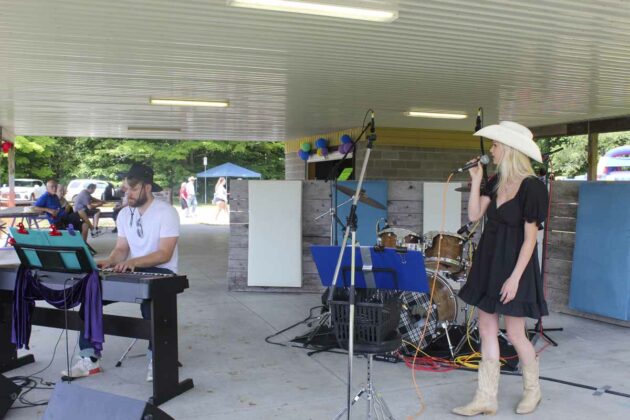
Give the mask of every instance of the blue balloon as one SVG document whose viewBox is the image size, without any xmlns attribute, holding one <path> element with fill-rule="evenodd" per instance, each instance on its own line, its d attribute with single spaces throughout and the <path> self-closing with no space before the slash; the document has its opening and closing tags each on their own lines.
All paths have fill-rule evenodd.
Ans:
<svg viewBox="0 0 630 420">
<path fill-rule="evenodd" d="M 352 141 L 351 136 L 347 134 L 343 134 L 340 139 L 340 141 L 342 144 L 351 143 Z"/>
<path fill-rule="evenodd" d="M 307 161 L 309 157 L 309 152 L 305 151 L 300 149 L 299 151 L 298 149 L 298 154 L 299 158 L 305 161 Z"/>
<path fill-rule="evenodd" d="M 315 143 L 316 148 L 319 149 L 327 147 L 327 140 L 323 138 L 319 138 Z"/>
</svg>

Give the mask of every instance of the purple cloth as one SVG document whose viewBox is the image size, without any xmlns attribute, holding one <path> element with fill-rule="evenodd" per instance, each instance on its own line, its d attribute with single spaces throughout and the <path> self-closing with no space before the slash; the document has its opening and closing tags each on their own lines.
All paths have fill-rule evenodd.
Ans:
<svg viewBox="0 0 630 420">
<path fill-rule="evenodd" d="M 14 292 L 12 324 L 12 341 L 19 349 L 24 348 L 29 349 L 28 345 L 31 333 L 31 316 L 36 300 L 44 300 L 58 309 L 72 308 L 81 303 L 84 313 L 84 337 L 90 341 L 97 355 L 100 355 L 104 341 L 102 295 L 100 278 L 97 271 L 92 272 L 71 286 L 60 290 L 45 287 L 30 270 L 20 266 L 17 273 Z"/>
</svg>

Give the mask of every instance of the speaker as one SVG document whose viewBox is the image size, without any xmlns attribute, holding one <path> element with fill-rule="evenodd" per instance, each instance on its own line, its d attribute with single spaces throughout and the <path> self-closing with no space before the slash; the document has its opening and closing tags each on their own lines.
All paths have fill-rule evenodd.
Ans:
<svg viewBox="0 0 630 420">
<path fill-rule="evenodd" d="M 0 419 L 4 418 L 9 409 L 14 402 L 18 397 L 20 392 L 20 388 L 13 382 L 2 375 L 0 375 Z"/>
<path fill-rule="evenodd" d="M 82 420 L 86 419 L 95 420 L 174 420 L 173 418 L 156 407 L 143 401 L 87 388 L 65 382 L 61 382 L 56 385 L 43 417 L 44 420 Z"/>
</svg>

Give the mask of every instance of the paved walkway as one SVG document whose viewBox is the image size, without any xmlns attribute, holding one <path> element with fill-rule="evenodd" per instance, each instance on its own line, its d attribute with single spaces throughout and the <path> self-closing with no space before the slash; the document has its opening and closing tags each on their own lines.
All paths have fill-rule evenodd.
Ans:
<svg viewBox="0 0 630 420">
<path fill-rule="evenodd" d="M 264 338 L 306 317 L 310 308 L 318 304 L 319 295 L 227 292 L 227 270 L 229 227 L 188 224 L 184 217 L 180 245 L 180 269 L 189 277 L 191 287 L 179 298 L 179 307 L 181 378 L 194 378 L 194 389 L 160 406 L 176 419 L 200 420 L 331 419 L 344 404 L 347 356 L 325 352 L 309 357 L 304 349 L 266 344 Z M 629 373 L 630 335 L 625 328 L 553 313 L 545 322 L 546 327 L 562 326 L 564 331 L 551 334 L 560 346 L 547 348 L 542 357 L 542 374 L 548 377 L 595 386 L 611 385 L 613 390 L 630 393 Z M 591 391 L 554 382 L 543 382 L 544 397 L 541 407 L 530 419 L 595 419 L 603 415 L 608 420 L 630 418 L 630 399 L 608 394 L 595 397 Z M 143 400 L 150 395 L 151 387 L 145 380 L 146 361 L 144 357 L 146 342 L 139 342 L 121 369 L 113 366 L 131 340 L 107 336 L 103 361 L 105 373 L 81 380 L 76 384 Z M 449 414 L 450 408 L 468 401 L 474 392 L 475 374 L 463 371 L 443 373 L 417 372 L 415 378 L 427 407 L 421 419 L 457 418 Z M 411 372 L 405 365 L 376 362 L 374 380 L 398 420 L 406 419 L 418 412 L 420 405 Z M 6 373 L 10 375 L 27 375 L 45 369 L 40 375 L 45 381 L 57 381 L 65 363 L 65 345 L 62 338 L 54 353 L 61 331 L 35 326 L 31 345 L 37 363 Z M 495 419 L 524 419 L 512 412 L 520 394 L 521 378 L 502 376 L 500 410 Z M 11 410 L 6 420 L 39 418 L 45 409 L 41 407 Z M 105 307 L 108 313 L 140 315 L 138 305 L 119 303 Z M 109 252 L 116 236 L 108 233 L 90 242 L 102 254 Z M 353 383 L 356 390 L 365 380 L 365 360 L 356 358 Z M 29 396 L 30 400 L 50 399 L 51 391 L 35 390 Z M 365 419 L 365 406 L 363 400 L 354 411 L 353 419 Z M 299 334 L 297 330 L 281 335 L 279 339 L 285 342 Z M 76 350 L 76 332 L 70 334 L 70 348 Z M 8 252 L 0 256 L 0 263 L 15 258 Z"/>
</svg>

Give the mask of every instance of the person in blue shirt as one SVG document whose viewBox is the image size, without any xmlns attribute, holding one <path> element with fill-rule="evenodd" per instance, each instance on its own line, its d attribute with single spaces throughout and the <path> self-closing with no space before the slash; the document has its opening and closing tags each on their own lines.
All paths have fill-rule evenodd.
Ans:
<svg viewBox="0 0 630 420">
<path fill-rule="evenodd" d="M 56 193 L 57 192 L 58 184 L 56 180 L 51 179 L 46 182 L 46 192 L 40 196 L 33 206 L 33 211 L 44 213 L 51 225 L 55 225 L 59 229 L 67 229 L 68 225 L 72 224 L 75 230 L 87 233 L 88 226 L 84 224 L 78 214 L 71 212 L 67 212 L 66 208 L 62 207 L 59 198 Z"/>
</svg>

